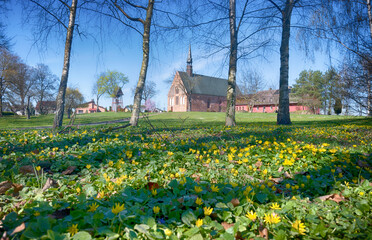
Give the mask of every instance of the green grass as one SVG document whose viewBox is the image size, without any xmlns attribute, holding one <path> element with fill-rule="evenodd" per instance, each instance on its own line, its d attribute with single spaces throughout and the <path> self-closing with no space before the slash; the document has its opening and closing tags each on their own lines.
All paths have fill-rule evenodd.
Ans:
<svg viewBox="0 0 372 240">
<path fill-rule="evenodd" d="M 186 112 L 180 113 L 172 112 L 170 113 L 165 113 L 150 115 L 150 118 L 154 126 L 163 128 L 166 127 L 192 127 L 197 125 L 200 126 L 220 126 L 225 124 L 225 113 L 207 112 Z M 295 114 L 291 113 L 291 119 L 294 126 L 302 126 L 313 125 L 315 122 L 320 125 L 352 123 L 372 125 L 372 119 L 370 118 L 349 116 L 338 116 Z M 23 128 L 44 127 L 53 126 L 54 114 L 33 116 L 28 120 L 23 116 L 7 116 L 0 118 L 0 129 L 12 129 Z M 132 113 L 123 113 L 106 112 L 102 113 L 82 114 L 77 115 L 73 125 L 94 123 L 117 120 L 130 117 Z M 237 125 L 254 124 L 263 124 L 276 125 L 276 113 L 236 113 L 236 119 Z M 64 126 L 68 124 L 70 120 L 65 116 L 63 123 Z M 145 123 L 146 125 L 146 120 L 140 120 L 140 124 Z"/>
<path fill-rule="evenodd" d="M 52 126 L 55 114 L 50 114 L 46 115 L 32 116 L 29 120 L 24 116 L 7 116 L 0 118 L 0 129 L 11 129 L 22 128 L 37 127 L 41 127 Z M 81 114 L 76 116 L 74 124 L 83 124 L 100 122 L 107 121 L 111 121 L 130 117 L 130 113 L 125 113 L 121 112 L 117 113 L 111 112 L 105 112 L 101 113 Z M 65 116 L 63 121 L 63 125 L 67 125 L 70 121 L 65 114 Z"/>
</svg>

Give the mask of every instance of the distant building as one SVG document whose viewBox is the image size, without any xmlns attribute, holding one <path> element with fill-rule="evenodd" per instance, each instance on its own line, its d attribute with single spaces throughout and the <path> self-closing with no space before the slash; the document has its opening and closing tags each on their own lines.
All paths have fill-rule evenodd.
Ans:
<svg viewBox="0 0 372 240">
<path fill-rule="evenodd" d="M 227 80 L 213 77 L 196 74 L 193 73 L 192 68 L 192 63 L 191 48 L 190 46 L 187 61 L 187 71 L 185 72 L 177 71 L 174 78 L 168 93 L 168 106 L 166 110 L 176 112 L 197 111 L 206 112 L 208 111 L 213 112 L 222 112 L 226 111 Z"/>
<path fill-rule="evenodd" d="M 254 94 L 240 95 L 237 98 L 235 110 L 239 112 L 255 112 L 268 113 L 277 112 L 279 104 L 279 90 L 274 90 L 270 89 L 268 90 L 260 91 Z M 289 112 L 300 112 L 300 111 L 312 113 L 319 114 L 319 109 L 315 112 L 307 106 L 300 103 L 297 98 L 295 98 L 291 92 L 291 87 L 289 87 L 289 95 L 290 93 L 289 100 L 290 100 L 289 107 Z"/>
<path fill-rule="evenodd" d="M 35 108 L 35 113 L 36 115 L 41 114 L 52 114 L 56 112 L 56 101 L 38 101 Z"/>
<path fill-rule="evenodd" d="M 117 112 L 123 110 L 123 93 L 121 88 L 118 88 L 117 92 L 116 92 L 114 97 L 112 99 L 112 111 Z"/>
<path fill-rule="evenodd" d="M 79 114 L 88 113 L 92 113 L 97 112 L 97 106 L 94 101 L 93 98 L 91 101 L 83 104 L 79 107 L 75 109 L 76 113 Z M 106 112 L 106 109 L 104 107 L 100 106 L 98 106 L 98 111 L 101 112 Z"/>
</svg>

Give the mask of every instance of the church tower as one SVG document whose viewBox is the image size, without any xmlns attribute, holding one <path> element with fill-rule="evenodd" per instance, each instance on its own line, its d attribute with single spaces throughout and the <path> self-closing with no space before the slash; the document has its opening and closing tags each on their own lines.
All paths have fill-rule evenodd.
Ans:
<svg viewBox="0 0 372 240">
<path fill-rule="evenodd" d="M 192 62 L 191 49 L 191 45 L 189 45 L 189 51 L 187 61 L 187 69 L 186 71 L 188 75 L 192 77 L 193 75 L 192 66 Z"/>
</svg>

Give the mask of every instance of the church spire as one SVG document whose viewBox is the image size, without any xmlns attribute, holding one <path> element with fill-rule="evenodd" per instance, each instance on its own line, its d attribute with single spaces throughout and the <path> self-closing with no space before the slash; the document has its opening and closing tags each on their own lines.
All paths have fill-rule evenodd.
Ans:
<svg viewBox="0 0 372 240">
<path fill-rule="evenodd" d="M 189 51 L 187 61 L 187 73 L 190 77 L 191 76 L 193 75 L 192 68 L 192 62 L 191 47 L 191 43 L 189 46 Z"/>
</svg>

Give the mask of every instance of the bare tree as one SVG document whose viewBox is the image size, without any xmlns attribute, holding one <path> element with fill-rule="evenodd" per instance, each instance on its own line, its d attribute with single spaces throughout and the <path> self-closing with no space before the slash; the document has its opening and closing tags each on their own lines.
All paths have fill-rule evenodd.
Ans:
<svg viewBox="0 0 372 240">
<path fill-rule="evenodd" d="M 367 116 L 372 116 L 372 57 L 371 53 L 372 45 L 372 23 L 371 0 L 361 1 L 345 1 L 323 0 L 321 6 L 321 11 L 317 11 L 314 15 L 314 24 L 316 28 L 313 32 L 316 37 L 327 40 L 329 45 L 334 46 L 345 56 L 342 68 L 342 75 L 348 86 L 355 88 L 345 91 L 348 93 L 347 97 L 358 105 L 357 109 L 366 109 Z"/>
<path fill-rule="evenodd" d="M 289 90 L 288 86 L 289 66 L 289 45 L 291 25 L 292 12 L 294 7 L 298 4 L 299 0 L 286 0 L 284 6 L 280 6 L 273 0 L 268 0 L 275 8 L 281 15 L 281 22 L 282 30 L 280 50 L 280 70 L 279 93 L 279 103 L 277 119 L 277 123 L 281 125 L 286 125 L 291 124 L 289 109 Z"/>
<path fill-rule="evenodd" d="M 261 74 L 260 74 L 256 71 L 249 71 L 251 70 L 243 72 L 241 79 L 238 84 L 240 92 L 239 93 L 238 97 L 248 104 L 248 111 L 252 111 L 253 110 L 253 106 L 255 105 L 259 98 L 258 92 L 264 89 L 265 88 L 265 84 Z"/>
<path fill-rule="evenodd" d="M 238 31 L 236 25 L 236 4 L 235 0 L 230 0 L 229 5 L 229 13 L 230 35 L 230 43 L 229 66 L 228 80 L 227 95 L 227 104 L 226 113 L 225 126 L 236 126 L 235 115 L 236 91 L 236 82 L 237 60 L 238 34 Z"/>
<path fill-rule="evenodd" d="M 36 42 L 46 42 L 50 32 L 53 30 L 65 32 L 66 34 L 63 66 L 61 78 L 56 101 L 57 106 L 56 113 L 53 124 L 53 129 L 62 126 L 63 114 L 64 114 L 65 96 L 69 73 L 71 49 L 75 24 L 75 19 L 78 6 L 78 0 L 72 0 L 70 5 L 68 0 L 58 0 L 60 1 L 48 0 L 41 1 L 33 0 L 26 1 L 22 1 L 25 7 L 27 19 L 35 19 L 36 27 L 35 32 Z"/>
<path fill-rule="evenodd" d="M 26 98 L 32 96 L 32 87 L 34 86 L 35 80 L 32 76 L 31 72 L 31 68 L 22 62 L 19 61 L 15 63 L 13 68 L 9 76 L 9 91 L 11 92 L 8 97 L 9 102 L 14 106 L 19 106 L 23 116 L 25 114 L 26 106 Z"/>
<path fill-rule="evenodd" d="M 0 117 L 2 117 L 3 103 L 3 99 L 6 92 L 9 86 L 10 79 L 10 75 L 14 65 L 18 58 L 5 49 L 4 48 L 0 48 Z"/>
<path fill-rule="evenodd" d="M 33 70 L 32 72 L 34 80 L 34 84 L 33 88 L 34 96 L 36 102 L 39 102 L 40 112 L 40 114 L 45 114 L 46 112 L 44 111 L 42 102 L 46 100 L 50 100 L 55 97 L 55 92 L 57 88 L 56 84 L 57 86 L 58 78 L 51 71 L 47 65 L 42 64 L 38 64 Z"/>
<path fill-rule="evenodd" d="M 77 0 L 72 0 L 71 6 L 65 5 L 68 7 L 70 14 L 66 37 L 64 57 L 64 61 L 61 79 L 57 97 L 56 101 L 57 107 L 53 125 L 53 129 L 55 129 L 62 126 L 63 116 L 64 112 L 65 98 L 66 91 L 70 64 L 70 56 L 74 29 L 77 4 Z"/>
<path fill-rule="evenodd" d="M 153 81 L 149 81 L 147 82 L 146 82 L 144 87 L 142 96 L 142 100 L 146 102 L 147 100 L 152 98 L 157 94 L 156 83 Z"/>
<path fill-rule="evenodd" d="M 115 0 L 111 0 L 112 6 L 114 6 L 125 18 L 131 22 L 140 23 L 144 29 L 140 30 L 136 29 L 137 32 L 141 34 L 142 38 L 142 56 L 142 64 L 135 92 L 134 98 L 132 115 L 129 123 L 133 126 L 137 126 L 138 122 L 141 105 L 142 95 L 145 84 L 148 66 L 149 61 L 150 45 L 150 35 L 151 25 L 153 13 L 155 2 L 155 0 L 148 0 L 147 6 L 136 5 L 126 0 L 121 1 Z M 130 12 L 128 12 L 129 7 L 130 8 L 135 11 L 140 12 L 144 11 L 146 14 L 145 18 L 137 17 L 133 17 Z M 126 23 L 124 25 L 128 26 L 130 24 Z M 130 27 L 135 28 L 134 25 Z"/>
</svg>

